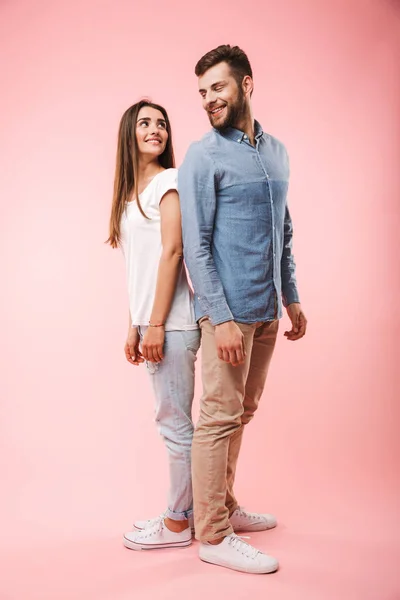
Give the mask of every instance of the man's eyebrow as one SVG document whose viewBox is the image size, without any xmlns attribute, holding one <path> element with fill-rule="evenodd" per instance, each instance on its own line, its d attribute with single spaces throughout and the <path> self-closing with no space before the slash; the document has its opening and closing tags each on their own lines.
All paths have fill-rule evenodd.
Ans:
<svg viewBox="0 0 400 600">
<path fill-rule="evenodd" d="M 221 81 L 215 82 L 215 83 L 211 85 L 211 89 L 215 89 L 217 87 L 221 85 L 226 85 L 227 83 L 227 82 L 223 80 Z M 203 93 L 207 91 L 204 89 L 199 89 L 199 93 Z"/>
</svg>

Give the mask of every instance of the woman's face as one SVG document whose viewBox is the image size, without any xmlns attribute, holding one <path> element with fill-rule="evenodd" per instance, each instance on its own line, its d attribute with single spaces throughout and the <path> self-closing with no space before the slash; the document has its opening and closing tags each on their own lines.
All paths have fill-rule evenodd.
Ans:
<svg viewBox="0 0 400 600">
<path fill-rule="evenodd" d="M 150 157 L 158 158 L 164 151 L 167 143 L 168 137 L 167 127 L 165 119 L 161 112 L 151 107 L 142 107 L 139 112 L 136 127 L 136 135 L 138 147 L 140 154 Z"/>
</svg>

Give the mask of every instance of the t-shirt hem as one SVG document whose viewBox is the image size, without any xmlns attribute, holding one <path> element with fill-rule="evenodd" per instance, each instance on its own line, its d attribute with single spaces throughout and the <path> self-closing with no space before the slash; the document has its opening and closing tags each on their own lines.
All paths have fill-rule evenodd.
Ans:
<svg viewBox="0 0 400 600">
<path fill-rule="evenodd" d="M 165 327 L 165 331 L 191 331 L 199 329 L 199 325 L 197 323 L 193 323 L 186 325 L 176 325 L 172 324 L 166 324 Z M 132 321 L 132 327 L 147 327 L 149 324 L 149 322 L 136 322 Z"/>
</svg>

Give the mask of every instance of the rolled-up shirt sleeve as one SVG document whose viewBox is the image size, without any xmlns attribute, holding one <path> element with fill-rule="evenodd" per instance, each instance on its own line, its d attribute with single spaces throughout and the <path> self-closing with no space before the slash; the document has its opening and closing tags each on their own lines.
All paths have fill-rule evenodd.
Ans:
<svg viewBox="0 0 400 600">
<path fill-rule="evenodd" d="M 189 149 L 183 163 L 178 172 L 178 188 L 180 199 L 182 222 L 184 256 L 200 307 L 209 318 L 213 326 L 234 319 L 228 305 L 220 278 L 216 269 L 212 253 L 212 244 L 215 214 L 217 206 L 216 185 L 218 174 L 215 164 L 200 144 L 194 142 Z"/>
</svg>

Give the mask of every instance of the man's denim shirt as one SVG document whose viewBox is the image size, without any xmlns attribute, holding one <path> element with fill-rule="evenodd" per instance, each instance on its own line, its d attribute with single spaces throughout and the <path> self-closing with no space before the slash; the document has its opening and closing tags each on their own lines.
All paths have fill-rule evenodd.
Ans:
<svg viewBox="0 0 400 600">
<path fill-rule="evenodd" d="M 194 288 L 196 320 L 208 315 L 213 326 L 229 320 L 246 323 L 274 320 L 282 316 L 282 299 L 285 306 L 299 301 L 295 275 L 295 265 L 292 252 L 292 223 L 287 204 L 289 165 L 286 149 L 277 139 L 263 132 L 259 123 L 255 120 L 255 135 L 256 147 L 252 146 L 244 133 L 233 128 L 222 131 L 212 130 L 199 141 L 192 144 L 179 171 L 178 180 L 182 217 L 184 256 Z"/>
</svg>

